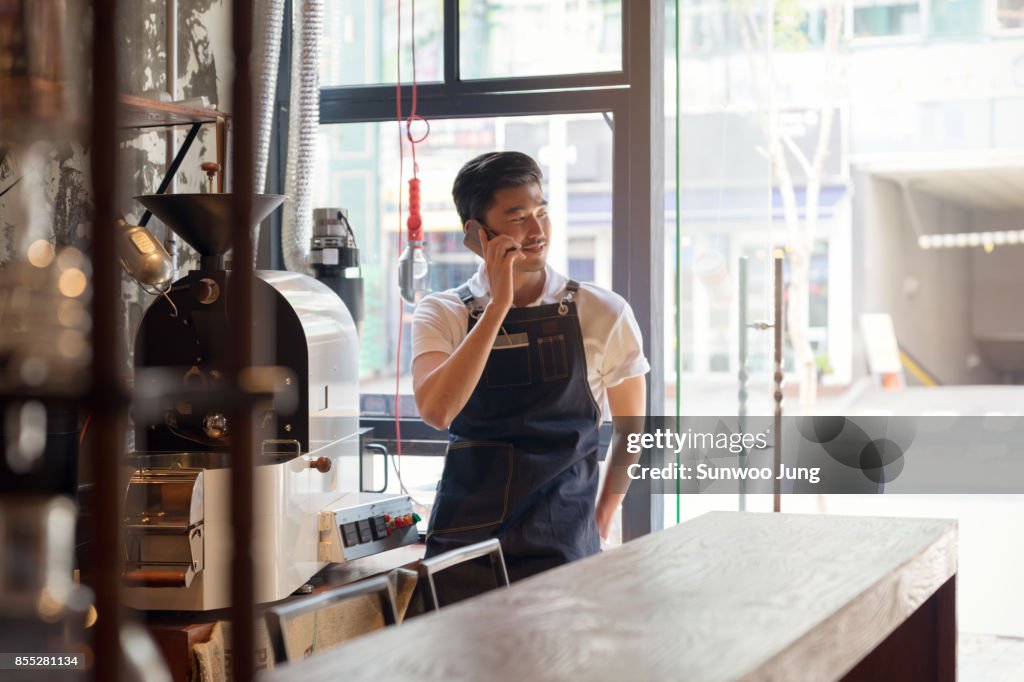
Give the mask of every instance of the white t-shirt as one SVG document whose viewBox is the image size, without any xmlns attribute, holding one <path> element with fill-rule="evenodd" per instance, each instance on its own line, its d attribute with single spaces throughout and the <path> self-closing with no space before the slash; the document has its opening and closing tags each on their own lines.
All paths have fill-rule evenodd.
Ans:
<svg viewBox="0 0 1024 682">
<path fill-rule="evenodd" d="M 584 345 L 589 384 L 597 404 L 607 417 L 606 391 L 629 377 L 645 375 L 651 368 L 643 354 L 641 333 L 629 304 L 618 294 L 589 283 L 582 283 L 575 299 Z M 416 307 L 412 329 L 412 351 L 413 359 L 424 353 L 438 351 L 451 355 L 467 335 L 469 310 L 453 289 L 429 295 L 420 301 Z M 564 297 L 567 278 L 547 266 L 543 294 L 529 306 L 557 303 Z M 474 305 L 482 307 L 489 299 L 489 284 L 483 263 L 467 284 L 475 298 Z"/>
</svg>

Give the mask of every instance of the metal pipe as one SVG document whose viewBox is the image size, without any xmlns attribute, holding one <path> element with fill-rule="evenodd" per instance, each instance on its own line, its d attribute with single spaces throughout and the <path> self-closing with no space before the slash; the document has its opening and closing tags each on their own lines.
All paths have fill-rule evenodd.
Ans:
<svg viewBox="0 0 1024 682">
<path fill-rule="evenodd" d="M 177 14 L 178 4 L 177 0 L 166 0 L 165 29 L 166 57 L 165 71 L 166 89 L 172 101 L 177 100 L 177 42 L 178 38 L 177 23 Z M 176 131 L 174 127 L 169 127 L 166 132 L 165 143 L 165 159 L 175 159 L 168 174 L 170 182 L 166 189 L 172 193 L 177 190 L 176 177 L 177 167 L 173 165 L 176 161 L 180 166 L 180 161 L 176 156 Z M 177 242 L 173 231 L 167 228 L 165 239 L 165 247 L 171 257 L 173 267 L 177 268 Z"/>
<path fill-rule="evenodd" d="M 748 261 L 747 257 L 741 257 L 739 261 L 738 274 L 739 283 L 738 302 L 739 307 L 738 316 L 739 337 L 738 360 L 738 378 L 739 382 L 738 395 L 738 431 L 744 434 L 747 408 L 747 381 L 748 377 L 747 366 L 747 357 L 748 353 L 747 342 L 748 331 L 747 316 L 747 281 Z M 741 478 L 739 482 L 739 511 L 745 511 L 745 480 Z M 747 466 L 747 452 L 745 447 L 741 455 L 741 466 Z"/>
<path fill-rule="evenodd" d="M 125 392 L 120 380 L 122 339 L 118 335 L 118 317 L 120 313 L 120 277 L 115 230 L 115 179 L 118 175 L 116 133 L 117 107 L 117 41 L 103 38 L 94 30 L 91 50 L 93 74 L 105 74 L 92 80 L 90 164 L 93 193 L 92 248 L 93 286 L 91 339 L 93 356 L 87 402 L 92 411 L 88 459 L 91 464 L 97 505 L 93 520 L 91 564 L 98 617 L 94 645 L 95 658 L 94 679 L 104 682 L 120 680 L 122 671 L 119 638 L 122 621 L 120 593 L 122 548 L 121 543 L 120 503 L 122 495 L 124 428 L 122 415 L 126 402 Z M 117 26 L 116 0 L 93 0 L 93 27 Z"/>
<path fill-rule="evenodd" d="M 782 445 L 782 421 L 783 381 L 784 377 L 783 366 L 783 331 L 784 327 L 783 306 L 783 261 L 781 256 L 775 256 L 774 266 L 774 380 L 775 384 L 774 399 L 774 431 L 773 512 L 781 512 L 781 482 L 778 477 L 781 467 Z"/>
<path fill-rule="evenodd" d="M 738 398 L 738 415 L 741 420 L 745 419 L 747 407 L 747 399 L 748 395 L 746 383 L 748 378 L 747 367 L 747 357 L 748 353 L 747 340 L 747 281 L 748 261 L 747 257 L 740 257 L 739 262 L 738 275 L 739 283 L 738 302 L 739 308 L 738 315 L 739 319 L 738 360 L 739 369 L 738 374 L 739 383 Z M 742 431 L 742 421 L 740 425 Z"/>
<path fill-rule="evenodd" d="M 178 4 L 177 0 L 166 0 L 165 32 L 166 50 L 166 89 L 172 100 L 177 99 L 177 62 L 178 58 L 177 47 L 178 36 L 177 25 L 177 14 Z"/>
<path fill-rule="evenodd" d="M 235 0 L 232 4 L 232 37 L 235 69 L 231 101 L 235 113 L 232 176 L 232 218 L 233 270 L 229 279 L 228 303 L 231 355 L 230 375 L 233 385 L 240 389 L 240 374 L 251 365 L 254 271 L 251 226 L 254 163 L 253 144 L 254 133 L 253 94 L 250 60 L 252 49 L 253 0 Z M 231 516 L 233 532 L 231 607 L 233 673 L 235 680 L 248 681 L 254 677 L 254 567 L 252 558 L 254 458 L 252 404 L 243 400 L 232 406 Z"/>
</svg>

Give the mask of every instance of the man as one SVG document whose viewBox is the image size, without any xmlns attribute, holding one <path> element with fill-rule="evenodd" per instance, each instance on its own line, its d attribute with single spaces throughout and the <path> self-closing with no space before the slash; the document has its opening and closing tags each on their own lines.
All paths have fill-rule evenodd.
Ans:
<svg viewBox="0 0 1024 682">
<path fill-rule="evenodd" d="M 650 369 L 642 351 L 640 333 L 629 305 L 614 292 L 569 280 L 546 265 L 551 226 L 538 165 L 527 155 L 515 152 L 497 152 L 480 155 L 461 167 L 452 192 L 469 247 L 484 258 L 478 272 L 459 288 L 427 296 L 418 304 L 413 323 L 413 382 L 416 402 L 423 421 L 438 429 L 448 428 L 451 438 L 427 536 L 427 557 L 492 537 L 499 537 L 512 581 L 598 552 L 624 494 L 623 484 L 606 484 L 598 495 L 598 426 L 607 410 L 614 416 L 642 416 L 646 409 L 644 374 Z M 611 458 L 625 456 L 620 437 L 613 438 Z"/>
</svg>

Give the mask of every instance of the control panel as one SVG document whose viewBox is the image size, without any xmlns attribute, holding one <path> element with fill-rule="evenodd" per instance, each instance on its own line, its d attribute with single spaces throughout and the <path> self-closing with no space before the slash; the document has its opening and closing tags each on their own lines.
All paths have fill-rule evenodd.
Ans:
<svg viewBox="0 0 1024 682">
<path fill-rule="evenodd" d="M 419 537 L 416 525 L 421 517 L 413 512 L 412 503 L 408 496 L 369 496 L 362 493 L 357 501 L 343 498 L 335 505 L 320 512 L 319 525 L 320 534 L 319 547 L 319 557 L 320 561 L 342 562 L 374 554 L 417 542 Z"/>
</svg>

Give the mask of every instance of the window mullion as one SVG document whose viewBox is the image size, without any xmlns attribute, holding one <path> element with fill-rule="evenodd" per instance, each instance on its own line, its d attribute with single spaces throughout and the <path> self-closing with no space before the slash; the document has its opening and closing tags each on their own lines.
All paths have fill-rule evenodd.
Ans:
<svg viewBox="0 0 1024 682">
<path fill-rule="evenodd" d="M 444 0 L 443 33 L 443 48 L 444 52 L 443 77 L 445 86 L 455 86 L 459 81 L 459 0 Z"/>
</svg>

